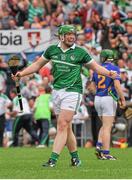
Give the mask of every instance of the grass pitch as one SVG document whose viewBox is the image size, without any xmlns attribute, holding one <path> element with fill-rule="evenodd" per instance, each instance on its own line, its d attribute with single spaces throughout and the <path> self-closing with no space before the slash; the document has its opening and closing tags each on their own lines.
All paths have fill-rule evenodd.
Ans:
<svg viewBox="0 0 132 180">
<path fill-rule="evenodd" d="M 94 149 L 88 149 L 82 148 L 78 149 L 80 157 L 82 161 L 81 167 L 70 167 L 70 157 L 67 149 L 64 149 L 61 155 L 55 168 L 46 168 L 42 167 L 42 163 L 47 161 L 51 153 L 51 148 L 36 149 L 38 148 L 0 148 L 0 179 L 56 179 L 122 179 L 132 179 L 132 148 L 124 149 L 111 149 L 112 154 L 116 156 L 119 159 L 115 161 L 107 161 L 97 160 L 94 154 Z"/>
</svg>

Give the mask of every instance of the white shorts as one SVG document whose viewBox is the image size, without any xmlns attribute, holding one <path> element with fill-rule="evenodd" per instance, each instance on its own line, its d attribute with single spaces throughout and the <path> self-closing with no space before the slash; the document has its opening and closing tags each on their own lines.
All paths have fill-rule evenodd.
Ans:
<svg viewBox="0 0 132 180">
<path fill-rule="evenodd" d="M 101 97 L 99 96 L 95 96 L 95 100 L 94 102 L 95 108 L 98 114 L 98 116 L 115 116 L 117 107 L 117 102 L 110 96 L 105 96 Z"/>
<path fill-rule="evenodd" d="M 53 100 L 53 107 L 56 115 L 58 115 L 60 113 L 61 109 L 64 109 L 74 111 L 76 112 L 78 109 L 80 105 L 82 99 L 82 95 L 80 93 L 74 92 L 68 92 L 64 90 L 66 89 L 62 89 L 60 90 L 53 90 L 52 94 Z"/>
</svg>

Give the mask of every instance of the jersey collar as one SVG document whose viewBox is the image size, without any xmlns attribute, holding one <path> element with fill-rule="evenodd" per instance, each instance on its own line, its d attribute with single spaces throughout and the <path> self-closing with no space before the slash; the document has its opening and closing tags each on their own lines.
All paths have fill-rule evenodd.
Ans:
<svg viewBox="0 0 132 180">
<path fill-rule="evenodd" d="M 65 50 L 63 50 L 61 46 L 61 42 L 59 42 L 57 46 L 58 47 L 64 52 L 66 52 L 71 49 L 75 49 L 76 46 L 75 43 L 69 48 Z"/>
</svg>

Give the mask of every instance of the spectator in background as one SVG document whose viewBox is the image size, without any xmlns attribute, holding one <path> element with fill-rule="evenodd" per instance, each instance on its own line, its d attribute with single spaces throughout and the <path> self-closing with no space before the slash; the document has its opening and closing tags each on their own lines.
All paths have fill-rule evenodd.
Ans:
<svg viewBox="0 0 132 180">
<path fill-rule="evenodd" d="M 0 86 L 3 90 L 4 94 L 6 92 L 7 84 L 7 80 L 8 76 L 7 73 L 7 69 L 8 65 L 4 62 L 4 59 L 1 55 L 0 57 Z"/>
<path fill-rule="evenodd" d="M 36 98 L 34 108 L 34 118 L 36 122 L 36 129 L 39 130 L 39 140 L 40 144 L 37 147 L 39 148 L 48 146 L 48 141 L 49 137 L 48 134 L 50 125 L 51 117 L 51 107 L 52 109 L 51 100 L 51 88 L 47 86 L 48 87 L 44 87 L 43 84 L 41 86 L 40 84 L 38 88 L 39 90 L 39 96 Z"/>
<path fill-rule="evenodd" d="M 22 1 L 18 3 L 18 11 L 16 17 L 16 21 L 18 26 L 23 26 L 25 20 L 26 22 L 28 18 L 28 4 L 24 1 Z"/>
<path fill-rule="evenodd" d="M 35 143 L 39 144 L 39 139 L 36 133 L 33 129 L 32 124 L 32 116 L 28 102 L 26 98 L 22 97 L 23 108 L 24 108 L 22 113 L 20 113 L 20 109 L 18 101 L 18 97 L 15 89 L 13 89 L 12 91 L 11 89 L 10 96 L 13 102 L 13 108 L 12 112 L 9 112 L 9 114 L 10 116 L 15 118 L 14 122 L 13 123 L 13 133 L 12 131 L 13 137 L 13 141 L 12 146 L 16 147 L 19 146 L 19 133 L 22 128 L 23 128 L 30 134 L 33 139 Z"/>
<path fill-rule="evenodd" d="M 126 63 L 122 58 L 118 60 L 117 64 L 119 68 L 126 68 Z"/>
<path fill-rule="evenodd" d="M 58 4 L 56 11 L 57 20 L 59 24 L 59 25 L 63 24 L 65 16 L 64 9 L 62 4 Z"/>
<path fill-rule="evenodd" d="M 121 85 L 124 96 L 126 100 L 130 100 L 130 93 L 128 83 L 128 77 L 127 70 L 125 68 L 121 68 L 120 71 L 121 75 L 120 73 L 121 81 Z"/>
<path fill-rule="evenodd" d="M 100 44 L 102 47 L 102 49 L 108 48 L 109 49 L 111 45 L 109 36 L 109 32 L 110 20 L 108 19 L 104 19 L 101 21 L 102 29 L 102 35 L 101 39 Z"/>
<path fill-rule="evenodd" d="M 20 2 L 17 0 L 8 0 L 8 3 L 11 10 L 11 13 L 10 14 L 15 17 L 16 23 L 17 21 L 17 26 L 23 26 L 24 20 L 25 22 L 28 18 L 28 3 L 25 1 L 20 1 Z"/>
<path fill-rule="evenodd" d="M 16 16 L 19 10 L 18 4 L 18 0 L 7 0 L 7 2 L 9 6 L 11 11 L 10 13 L 14 18 Z"/>
<path fill-rule="evenodd" d="M 23 25 L 23 29 L 30 29 L 31 27 L 31 26 L 30 22 L 26 20 L 27 21 L 24 21 Z"/>
<path fill-rule="evenodd" d="M 38 0 L 33 0 L 32 3 L 28 0 L 25 1 L 28 3 L 28 21 L 32 24 L 34 20 L 34 17 L 37 16 L 41 18 L 43 17 L 44 9 L 43 8 L 39 6 Z"/>
<path fill-rule="evenodd" d="M 102 17 L 103 11 L 103 7 L 101 3 L 98 2 L 100 1 L 94 0 L 93 1 L 93 7 L 98 13 L 100 17 Z"/>
<path fill-rule="evenodd" d="M 85 36 L 83 32 L 81 35 L 80 33 L 77 37 L 77 44 L 80 46 L 85 47 L 86 44 L 84 43 L 86 43 L 85 38 Z"/>
<path fill-rule="evenodd" d="M 9 20 L 9 25 L 11 30 L 15 30 L 18 29 L 17 24 L 16 26 L 16 21 L 14 19 L 10 19 L 12 20 Z"/>
<path fill-rule="evenodd" d="M 112 19 L 113 21 L 117 19 L 121 19 L 122 21 L 126 19 L 127 18 L 127 14 L 120 9 L 119 8 L 115 3 L 112 7 Z"/>
<path fill-rule="evenodd" d="M 7 10 L 8 11 L 10 12 L 11 10 L 7 1 L 8 0 L 2 0 L 1 4 L 0 9 L 2 12 L 2 13 Z"/>
<path fill-rule="evenodd" d="M 24 96 L 25 97 L 29 99 L 29 98 L 34 97 L 34 98 L 38 96 L 39 94 L 38 89 L 38 85 L 42 83 L 41 79 L 40 82 L 37 82 L 37 79 L 35 79 L 35 74 L 33 75 L 29 75 L 28 77 L 24 77 L 21 81 L 23 81 L 20 83 L 23 83 L 23 87 L 22 87 L 21 91 Z"/>
<path fill-rule="evenodd" d="M 102 15 L 104 19 L 110 19 L 112 14 L 112 8 L 114 3 L 110 0 L 106 0 L 104 1 L 100 1 L 100 2 L 102 5 L 103 10 L 103 14 Z"/>
<path fill-rule="evenodd" d="M 50 27 L 51 25 L 51 15 L 47 14 L 49 15 L 45 14 L 44 15 L 42 19 L 41 24 L 43 27 L 44 28 Z"/>
<path fill-rule="evenodd" d="M 3 137 L 5 126 L 5 121 L 6 121 L 5 117 L 6 109 L 12 106 L 11 100 L 3 93 L 3 89 L 1 85 L 0 87 L 0 147 L 3 147 Z"/>
<path fill-rule="evenodd" d="M 33 21 L 33 23 L 31 25 L 31 29 L 42 29 L 42 26 L 40 22 L 40 18 L 38 16 L 34 16 Z"/>
<path fill-rule="evenodd" d="M 128 79 L 128 84 L 132 89 L 132 59 L 128 59 L 127 63 L 127 67 Z"/>
<path fill-rule="evenodd" d="M 43 0 L 44 5 L 46 12 L 46 14 L 52 14 L 54 11 L 55 13 L 58 6 L 58 0 Z"/>
<path fill-rule="evenodd" d="M 100 56 L 101 46 L 97 45 L 99 44 L 94 44 L 91 48 L 91 53 L 93 57 L 96 61 L 97 62 L 100 64 Z"/>
<path fill-rule="evenodd" d="M 97 144 L 99 130 L 101 126 L 101 122 L 99 118 L 96 110 L 94 105 L 94 101 L 96 92 L 95 88 L 92 84 L 91 81 L 87 81 L 86 88 L 88 91 L 89 92 L 85 93 L 84 97 L 86 108 L 87 106 L 87 109 L 91 122 L 92 137 L 93 139 L 93 146 L 96 146 L 96 142 Z"/>
<path fill-rule="evenodd" d="M 2 24 L 2 29 L 8 30 L 9 29 L 10 29 L 9 21 L 12 20 L 14 20 L 14 17 L 9 14 L 11 13 L 7 10 L 3 11 L 3 16 L 1 20 L 0 19 L 1 26 Z"/>
<path fill-rule="evenodd" d="M 128 52 L 123 52 L 121 57 L 126 64 L 129 60 L 129 57 Z"/>
<path fill-rule="evenodd" d="M 84 28 L 85 38 L 87 44 L 91 44 L 92 45 L 95 41 L 95 35 L 92 27 L 92 23 L 89 21 L 87 21 Z"/>
<path fill-rule="evenodd" d="M 65 4 L 64 11 L 66 15 L 66 19 L 67 19 L 67 15 L 68 17 L 70 13 L 75 13 L 75 12 L 77 9 L 78 5 L 78 1 L 76 0 L 71 0 L 66 6 Z"/>
<path fill-rule="evenodd" d="M 125 30 L 123 25 L 122 24 L 120 19 L 118 18 L 116 18 L 114 22 L 111 26 L 111 29 L 110 30 L 113 36 L 114 39 L 117 35 L 121 34 L 121 35 L 125 33 Z"/>
<path fill-rule="evenodd" d="M 82 27 L 85 27 L 87 20 L 88 22 L 91 18 L 92 14 L 93 13 L 97 11 L 93 8 L 93 2 L 91 0 L 87 0 L 85 6 L 80 9 L 79 10 L 78 14 L 79 13 L 78 15 L 81 17 Z"/>
<path fill-rule="evenodd" d="M 77 140 L 77 146 L 79 147 L 83 147 L 84 143 L 86 139 L 86 132 L 84 132 L 86 128 L 86 126 L 85 121 L 89 120 L 89 115 L 86 107 L 84 103 L 82 101 L 81 104 L 77 112 L 73 117 L 72 125 L 73 131 L 75 134 L 75 136 Z"/>
<path fill-rule="evenodd" d="M 126 35 L 128 39 L 127 44 L 128 42 L 127 47 L 128 48 L 130 48 L 132 53 L 132 46 L 131 48 L 132 44 L 132 17 L 130 21 L 130 19 L 125 21 L 125 25 L 126 31 L 125 37 Z"/>
</svg>

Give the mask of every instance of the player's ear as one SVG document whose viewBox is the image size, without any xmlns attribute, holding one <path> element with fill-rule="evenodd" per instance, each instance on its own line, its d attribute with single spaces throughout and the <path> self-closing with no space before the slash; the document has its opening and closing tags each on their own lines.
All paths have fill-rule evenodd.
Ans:
<svg viewBox="0 0 132 180">
<path fill-rule="evenodd" d="M 61 41 L 64 42 L 64 35 L 61 35 L 60 38 Z"/>
</svg>

